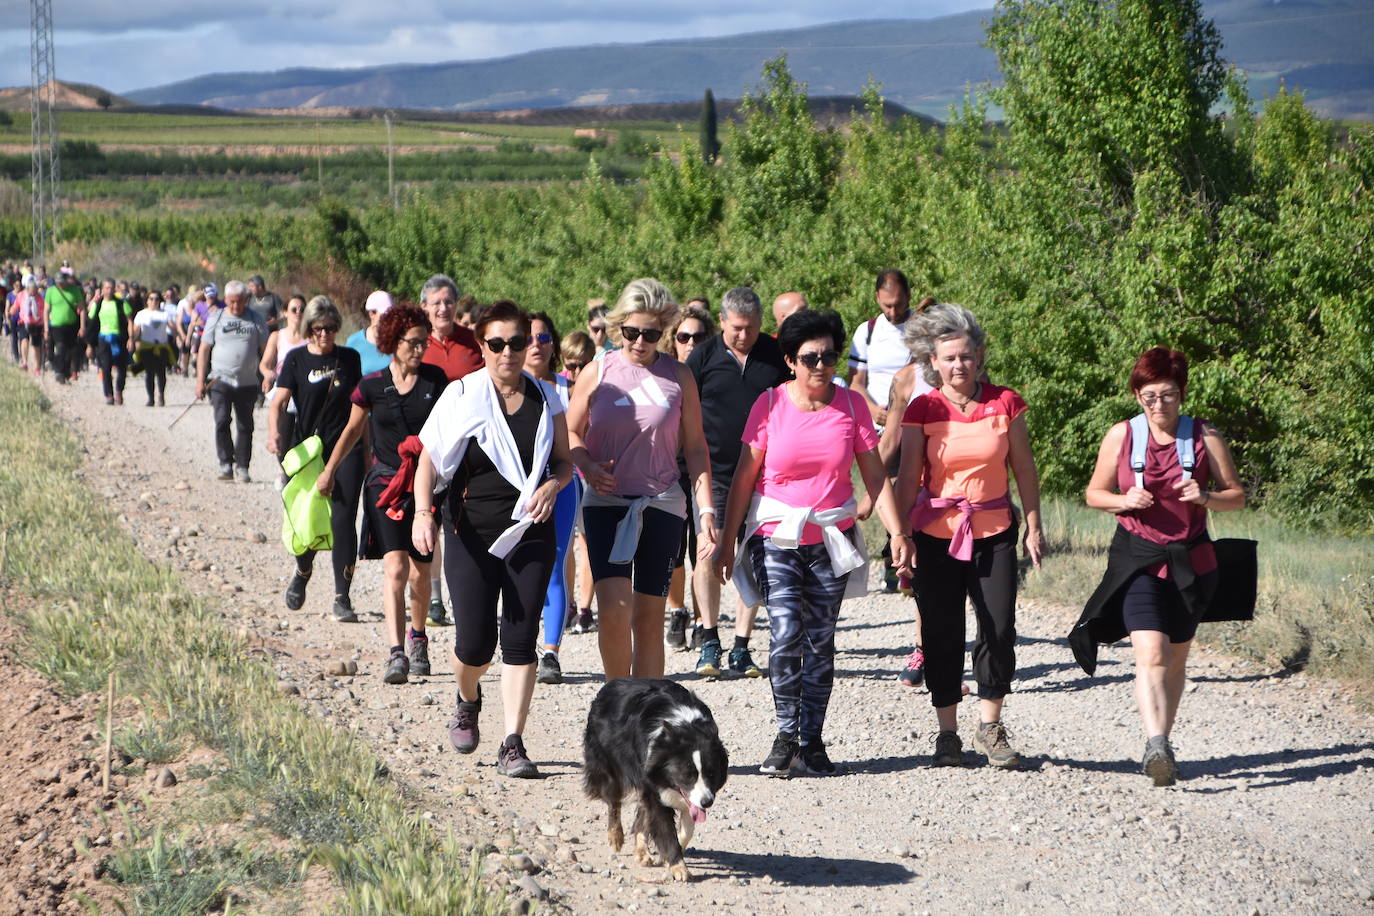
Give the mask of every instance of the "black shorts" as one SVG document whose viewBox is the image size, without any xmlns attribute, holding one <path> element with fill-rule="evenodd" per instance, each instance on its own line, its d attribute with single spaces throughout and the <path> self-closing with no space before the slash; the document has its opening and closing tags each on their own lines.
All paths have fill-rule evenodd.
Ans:
<svg viewBox="0 0 1374 916">
<path fill-rule="evenodd" d="M 379 480 L 370 480 L 363 492 L 363 506 L 364 520 L 360 554 L 365 559 L 381 559 L 389 552 L 404 550 L 412 560 L 422 563 L 432 563 L 433 554 L 421 554 L 414 546 L 412 538 L 412 525 L 414 517 L 414 496 L 407 496 L 404 502 L 403 515 L 400 520 L 392 519 L 385 510 L 376 507 L 376 502 L 385 488 Z"/>
<path fill-rule="evenodd" d="M 726 514 L 726 506 L 734 474 L 726 475 L 718 475 L 713 471 L 711 482 L 712 493 L 715 512 L 715 522 L 718 527 L 723 527 Z M 742 522 L 739 529 L 735 534 L 736 545 L 743 543 L 744 531 L 744 526 Z"/>
<path fill-rule="evenodd" d="M 617 526 L 628 511 L 627 507 L 603 506 L 583 506 L 584 535 L 587 545 L 587 554 L 594 582 L 610 578 L 632 578 L 634 593 L 661 597 L 666 596 L 683 534 L 683 520 L 669 512 L 650 507 L 643 511 L 641 533 L 632 563 L 612 564 L 609 560 Z"/>
<path fill-rule="evenodd" d="M 1171 643 L 1184 643 L 1194 638 L 1198 624 L 1189 613 L 1175 584 L 1171 581 L 1139 571 L 1129 580 L 1122 594 L 1122 619 L 1127 631 L 1158 631 L 1167 635 Z"/>
</svg>

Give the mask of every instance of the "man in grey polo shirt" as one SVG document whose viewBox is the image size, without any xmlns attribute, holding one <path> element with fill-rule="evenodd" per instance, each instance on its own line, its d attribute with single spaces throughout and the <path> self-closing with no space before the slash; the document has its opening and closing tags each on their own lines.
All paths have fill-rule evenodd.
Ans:
<svg viewBox="0 0 1374 916">
<path fill-rule="evenodd" d="M 198 355 L 196 397 L 202 400 L 208 391 L 214 412 L 216 446 L 220 469 L 218 479 L 250 482 L 249 469 L 254 422 L 253 413 L 259 391 L 258 366 L 269 334 L 265 321 L 248 307 L 248 288 L 242 281 L 232 281 L 225 286 L 225 306 L 210 313 L 207 317 Z M 230 431 L 231 410 L 235 420 L 234 436 Z"/>
</svg>

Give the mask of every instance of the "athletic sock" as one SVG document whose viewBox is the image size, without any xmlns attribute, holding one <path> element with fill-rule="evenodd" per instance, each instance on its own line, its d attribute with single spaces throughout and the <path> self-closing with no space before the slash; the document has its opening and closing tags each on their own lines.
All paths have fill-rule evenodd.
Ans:
<svg viewBox="0 0 1374 916">
<path fill-rule="evenodd" d="M 736 635 L 734 638 L 734 649 L 748 649 L 749 637 Z"/>
<path fill-rule="evenodd" d="M 703 644 L 712 641 L 719 642 L 718 627 L 713 626 L 711 627 L 703 627 L 701 640 Z"/>
<path fill-rule="evenodd" d="M 404 654 L 404 647 L 400 645 L 395 645 L 390 648 L 390 654 L 393 655 Z"/>
</svg>

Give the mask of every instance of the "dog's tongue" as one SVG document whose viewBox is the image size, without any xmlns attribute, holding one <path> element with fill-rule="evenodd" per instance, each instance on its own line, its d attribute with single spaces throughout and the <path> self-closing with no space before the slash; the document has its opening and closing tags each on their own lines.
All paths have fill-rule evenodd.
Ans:
<svg viewBox="0 0 1374 916">
<path fill-rule="evenodd" d="M 707 818 L 707 811 L 704 809 L 693 804 L 688 796 L 684 793 L 680 791 L 680 793 L 687 804 L 689 809 L 689 813 L 693 821 L 698 824 L 704 823 Z"/>
</svg>

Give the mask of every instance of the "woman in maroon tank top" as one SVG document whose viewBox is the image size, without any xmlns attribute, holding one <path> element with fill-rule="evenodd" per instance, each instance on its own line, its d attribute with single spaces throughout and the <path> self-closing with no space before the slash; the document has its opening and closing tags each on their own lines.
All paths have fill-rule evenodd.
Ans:
<svg viewBox="0 0 1374 916">
<path fill-rule="evenodd" d="M 1130 388 L 1146 419 L 1148 434 L 1142 484 L 1138 486 L 1131 463 L 1132 433 L 1129 422 L 1116 423 L 1105 436 L 1085 496 L 1088 505 L 1117 515 L 1119 528 L 1105 580 L 1094 602 L 1113 584 L 1120 583 L 1107 598 L 1114 608 L 1119 600 L 1121 622 L 1130 636 L 1136 663 L 1135 694 L 1148 740 L 1141 768 L 1158 785 L 1171 785 L 1177 777 L 1177 767 L 1169 738 L 1186 680 L 1186 661 L 1201 611 L 1215 585 L 1216 556 L 1206 530 L 1207 511 L 1237 510 L 1244 506 L 1246 496 L 1224 437 L 1206 421 L 1194 422 L 1193 472 L 1185 478 L 1178 454 L 1177 437 L 1187 381 L 1187 359 L 1179 352 L 1157 346 L 1140 355 L 1130 377 Z M 1188 546 L 1165 560 L 1168 547 L 1180 544 Z"/>
</svg>

